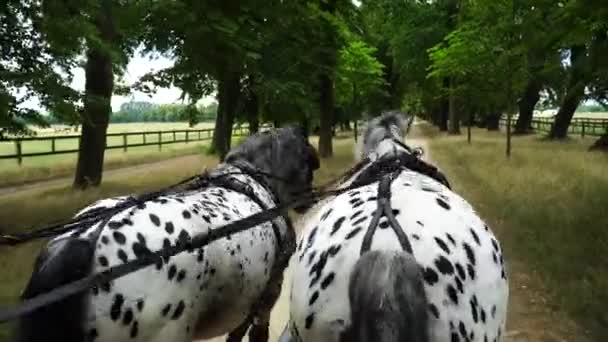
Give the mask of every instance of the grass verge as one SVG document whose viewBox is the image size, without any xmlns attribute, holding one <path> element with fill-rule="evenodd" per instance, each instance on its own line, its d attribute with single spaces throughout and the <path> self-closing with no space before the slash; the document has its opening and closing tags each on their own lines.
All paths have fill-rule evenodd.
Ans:
<svg viewBox="0 0 608 342">
<path fill-rule="evenodd" d="M 430 140 L 433 158 L 447 174 L 456 191 L 469 200 L 492 225 L 495 232 L 500 237 L 507 256 L 524 264 L 534 273 L 538 274 L 550 296 L 553 307 L 557 310 L 564 309 L 596 338 L 608 336 L 608 314 L 605 309 L 608 298 L 608 225 L 608 154 L 586 152 L 590 141 L 573 139 L 562 142 L 545 141 L 538 136 L 515 137 L 513 141 L 513 155 L 508 161 L 504 154 L 504 135 L 474 129 L 472 145 L 466 143 L 466 136 L 452 136 L 438 135 L 434 129 L 428 126 L 423 129 L 436 136 Z"/>
</svg>

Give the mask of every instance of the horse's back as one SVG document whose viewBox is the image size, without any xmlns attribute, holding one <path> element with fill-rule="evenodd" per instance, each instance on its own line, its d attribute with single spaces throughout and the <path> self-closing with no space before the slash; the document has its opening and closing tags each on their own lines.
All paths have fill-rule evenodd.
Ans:
<svg viewBox="0 0 608 342">
<path fill-rule="evenodd" d="M 508 289 L 500 246 L 489 229 L 466 201 L 443 186 L 427 177 L 411 172 L 403 172 L 391 185 L 391 205 L 393 213 L 406 235 L 422 272 L 430 313 L 429 330 L 431 341 L 446 341 L 475 339 L 492 341 L 501 334 L 504 327 Z M 293 287 L 292 320 L 305 340 L 336 340 L 340 337 L 336 332 L 350 325 L 350 306 L 348 296 L 349 277 L 360 254 L 362 242 L 378 203 L 378 182 L 339 196 L 319 210 L 318 216 L 308 222 L 295 258 Z M 383 217 L 379 222 L 371 244 L 371 250 L 403 250 L 387 219 Z"/>
<path fill-rule="evenodd" d="M 202 248 L 188 250 L 91 290 L 88 302 L 88 316 L 85 321 L 90 336 L 95 337 L 95 341 L 190 341 L 193 337 L 208 338 L 228 333 L 244 320 L 254 300 L 259 297 L 267 284 L 275 257 L 276 240 L 269 222 L 229 237 L 218 240 Z M 188 243 L 193 237 L 260 211 L 258 204 L 246 196 L 234 191 L 217 188 L 210 188 L 202 191 L 162 196 L 121 212 L 111 217 L 99 233 L 93 260 L 93 271 L 98 272 L 170 246 Z"/>
</svg>

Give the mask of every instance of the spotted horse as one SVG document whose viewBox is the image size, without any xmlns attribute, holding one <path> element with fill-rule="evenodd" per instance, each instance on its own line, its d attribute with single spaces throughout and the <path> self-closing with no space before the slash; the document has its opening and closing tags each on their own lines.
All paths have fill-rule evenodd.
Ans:
<svg viewBox="0 0 608 342">
<path fill-rule="evenodd" d="M 450 189 L 447 179 L 437 168 L 423 161 L 419 150 L 411 148 L 402 142 L 414 119 L 393 111 L 370 120 L 364 132 L 361 152 L 363 160 L 343 176 L 336 187 L 351 189 L 316 207 L 304 222 L 304 230 L 292 262 L 292 283 L 290 299 L 290 318 L 279 341 L 406 341 L 417 342 L 500 341 L 504 335 L 507 309 L 508 285 L 501 247 L 492 232 L 466 201 Z"/>
<path fill-rule="evenodd" d="M 21 319 L 18 325 L 18 341 L 28 342 L 69 341 L 156 341 L 189 342 L 195 339 L 206 339 L 229 333 L 228 341 L 239 341 L 245 334 L 250 321 L 254 321 L 248 335 L 251 341 L 267 341 L 270 311 L 280 292 L 283 271 L 296 245 L 295 233 L 288 217 L 280 217 L 272 221 L 216 241 L 200 249 L 192 249 L 161 260 L 154 264 L 37 311 Z M 30 279 L 22 295 L 26 299 L 94 272 L 100 272 L 163 248 L 189 242 L 192 237 L 291 200 L 298 194 L 311 192 L 313 171 L 319 168 L 319 161 L 303 130 L 295 127 L 287 127 L 256 134 L 250 137 L 227 155 L 225 163 L 204 173 L 207 184 L 195 189 L 165 193 L 119 212 L 81 232 L 69 232 L 50 241 L 39 255 Z M 130 197 L 117 197 L 98 201 L 76 215 L 102 211 L 128 201 Z"/>
</svg>

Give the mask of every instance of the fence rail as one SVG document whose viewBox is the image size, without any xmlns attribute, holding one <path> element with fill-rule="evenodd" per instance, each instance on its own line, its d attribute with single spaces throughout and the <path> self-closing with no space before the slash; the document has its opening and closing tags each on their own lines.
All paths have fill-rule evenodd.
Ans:
<svg viewBox="0 0 608 342">
<path fill-rule="evenodd" d="M 158 146 L 158 150 L 162 150 L 162 146 L 167 144 L 182 143 L 211 140 L 213 136 L 214 129 L 201 129 L 191 130 L 184 129 L 180 130 L 143 131 L 135 132 L 113 133 L 106 134 L 106 150 L 115 149 L 123 149 L 124 153 L 130 148 L 149 146 Z M 79 151 L 78 147 L 80 144 L 80 135 L 60 135 L 56 136 L 4 138 L 0 139 L 0 144 L 14 144 L 15 152 L 11 154 L 0 154 L 0 160 L 5 159 L 16 159 L 19 165 L 22 165 L 23 158 L 63 154 L 76 153 Z M 29 152 L 24 152 L 24 147 L 29 144 L 34 144 L 38 142 L 48 142 L 48 148 L 43 148 L 43 151 Z M 245 126 L 242 126 L 233 128 L 233 136 L 244 136 L 249 134 L 249 129 Z M 58 142 L 74 141 L 71 147 L 61 149 L 57 148 Z M 269 125 L 261 125 L 260 130 L 272 127 Z M 132 140 L 129 142 L 129 137 L 137 137 L 137 143 Z"/>
<path fill-rule="evenodd" d="M 573 118 L 568 129 L 568 134 L 580 134 L 581 137 L 590 136 L 600 136 L 604 134 L 608 131 L 608 119 L 602 118 Z M 532 128 L 537 132 L 546 133 L 550 133 L 555 121 L 554 117 L 540 118 L 537 117 L 532 119 L 531 124 Z M 507 119 L 503 117 L 500 121 L 501 126 L 505 127 L 507 123 Z M 512 125 L 514 125 L 517 117 L 512 117 Z"/>
</svg>

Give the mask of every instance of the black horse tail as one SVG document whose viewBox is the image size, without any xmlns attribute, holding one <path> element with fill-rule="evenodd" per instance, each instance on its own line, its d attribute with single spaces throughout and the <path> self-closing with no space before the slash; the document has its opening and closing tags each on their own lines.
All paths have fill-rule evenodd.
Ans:
<svg viewBox="0 0 608 342">
<path fill-rule="evenodd" d="M 44 251 L 40 253 L 36 261 L 32 275 L 22 295 L 22 299 L 28 299 L 49 291 L 57 287 L 82 278 L 90 274 L 93 265 L 94 245 L 92 241 L 70 238 L 51 242 Z M 16 333 L 18 342 L 46 342 L 51 341 L 74 342 L 87 341 L 87 336 L 84 325 L 87 307 L 85 302 L 87 291 L 78 293 L 49 305 L 20 318 Z"/>
<path fill-rule="evenodd" d="M 343 338 L 344 341 L 364 341 L 393 342 L 399 341 L 420 342 L 429 342 L 428 323 L 429 318 L 427 300 L 423 284 L 420 268 L 412 255 L 402 251 L 371 251 L 364 254 L 357 262 L 350 277 L 349 288 L 349 297 L 351 308 L 351 320 L 352 324 Z"/>
</svg>

